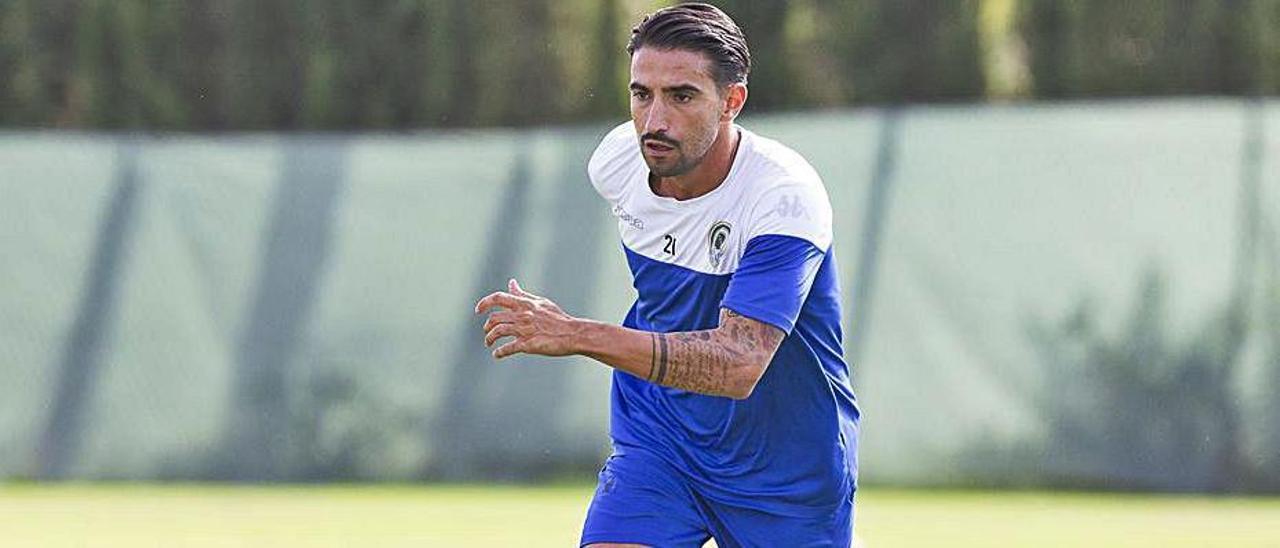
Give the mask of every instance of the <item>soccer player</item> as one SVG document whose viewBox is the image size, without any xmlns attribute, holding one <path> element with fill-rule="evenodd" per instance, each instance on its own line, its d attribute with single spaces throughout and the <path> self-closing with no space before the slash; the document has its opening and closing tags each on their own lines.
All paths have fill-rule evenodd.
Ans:
<svg viewBox="0 0 1280 548">
<path fill-rule="evenodd" d="M 490 313 L 484 325 L 487 346 L 511 336 L 492 353 L 498 359 L 520 352 L 551 356 L 584 355 L 613 367 L 611 429 L 614 450 L 602 469 L 580 542 L 585 546 L 700 546 L 711 537 L 721 546 L 850 546 L 852 533 L 859 412 L 843 357 L 838 272 L 831 252 L 833 212 L 817 172 L 797 152 L 734 124 L 748 96 L 749 53 L 742 31 L 724 12 L 706 4 L 684 4 L 654 12 L 633 29 L 627 49 L 631 56 L 631 121 L 608 132 L 588 163 L 589 179 L 616 217 L 637 297 L 621 327 L 570 316 L 549 299 L 524 291 L 516 281 L 477 302 L 476 313 Z"/>
</svg>

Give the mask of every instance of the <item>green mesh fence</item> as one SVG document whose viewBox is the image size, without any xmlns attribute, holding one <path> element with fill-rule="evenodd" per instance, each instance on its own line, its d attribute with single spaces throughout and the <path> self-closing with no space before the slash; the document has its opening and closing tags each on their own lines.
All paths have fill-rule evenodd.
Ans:
<svg viewBox="0 0 1280 548">
<path fill-rule="evenodd" d="M 634 297 L 611 215 L 585 180 L 585 161 L 606 127 L 383 135 L 141 136 L 0 132 L 0 478 L 312 480 L 514 480 L 587 473 L 607 454 L 608 369 L 586 359 L 489 359 L 472 303 L 513 276 L 578 315 L 619 322 Z M 824 177 L 833 203 L 846 309 L 846 338 L 864 418 L 861 450 L 863 481 L 906 484 L 1057 485 L 1203 490 L 1274 490 L 1280 482 L 1280 258 L 1280 103 L 1203 100 L 845 111 L 746 118 L 743 125 L 799 149 Z"/>
</svg>

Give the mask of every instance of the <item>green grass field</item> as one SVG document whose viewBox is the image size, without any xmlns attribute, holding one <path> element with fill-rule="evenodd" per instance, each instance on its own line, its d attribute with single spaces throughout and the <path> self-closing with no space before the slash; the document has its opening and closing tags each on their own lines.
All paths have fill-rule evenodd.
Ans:
<svg viewBox="0 0 1280 548">
<path fill-rule="evenodd" d="M 517 487 L 473 486 L 362 486 L 284 487 L 85 485 L 0 485 L 0 546 L 263 546 L 273 548 L 304 546 L 574 546 L 592 486 Z M 1094 494 L 1005 493 L 866 489 L 858 494 L 857 530 L 868 547 L 967 546 L 1280 547 L 1280 499 Z"/>
</svg>

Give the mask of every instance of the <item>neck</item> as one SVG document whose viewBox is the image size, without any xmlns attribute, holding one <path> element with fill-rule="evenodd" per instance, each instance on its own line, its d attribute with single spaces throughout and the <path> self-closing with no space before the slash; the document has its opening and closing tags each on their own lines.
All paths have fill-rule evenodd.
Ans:
<svg viewBox="0 0 1280 548">
<path fill-rule="evenodd" d="M 687 200 L 704 195 L 716 189 L 724 182 L 732 166 L 741 137 L 739 131 L 730 123 L 726 123 L 721 129 L 704 158 L 694 169 L 682 175 L 658 178 L 652 183 L 655 193 L 678 200 Z"/>
</svg>

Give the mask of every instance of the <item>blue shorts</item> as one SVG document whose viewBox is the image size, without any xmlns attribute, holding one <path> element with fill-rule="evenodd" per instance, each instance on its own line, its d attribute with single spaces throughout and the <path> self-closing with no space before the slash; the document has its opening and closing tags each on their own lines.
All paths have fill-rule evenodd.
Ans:
<svg viewBox="0 0 1280 548">
<path fill-rule="evenodd" d="M 631 451 L 609 458 L 599 475 L 599 482 L 587 515 L 581 540 L 582 546 L 594 543 L 635 543 L 664 548 L 700 547 L 712 537 L 720 548 L 753 547 L 825 547 L 848 548 L 852 542 L 853 502 L 849 499 L 827 515 L 815 518 L 800 518 L 772 514 L 758 509 L 723 505 L 702 497 L 676 469 L 659 458 L 640 452 Z"/>
</svg>

